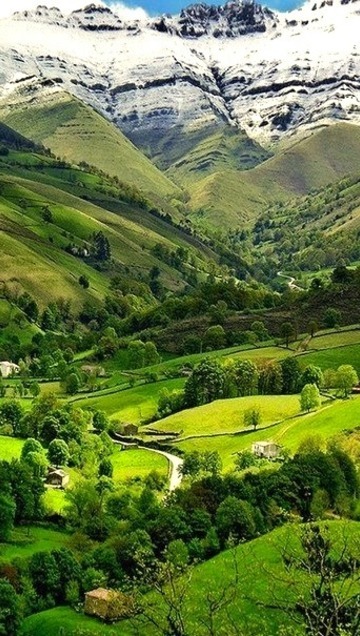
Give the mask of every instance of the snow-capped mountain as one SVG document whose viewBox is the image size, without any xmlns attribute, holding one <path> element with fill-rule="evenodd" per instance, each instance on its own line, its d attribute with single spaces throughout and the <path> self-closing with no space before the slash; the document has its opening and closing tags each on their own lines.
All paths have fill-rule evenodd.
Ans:
<svg viewBox="0 0 360 636">
<path fill-rule="evenodd" d="M 56 8 L 39 7 L 36 11 L 19 13 L 0 21 L 0 98 L 15 107 L 21 90 L 22 99 L 36 99 L 35 88 L 40 79 L 43 90 L 54 91 L 64 88 L 99 110 L 138 143 L 146 145 L 179 129 L 189 132 L 221 121 L 240 128 L 262 144 L 272 144 L 340 119 L 360 123 L 360 1 L 312 0 L 300 9 L 286 14 L 276 13 L 252 2 L 234 1 L 222 6 L 192 5 L 176 16 L 126 23 L 108 8 L 93 5 L 65 16 Z"/>
</svg>

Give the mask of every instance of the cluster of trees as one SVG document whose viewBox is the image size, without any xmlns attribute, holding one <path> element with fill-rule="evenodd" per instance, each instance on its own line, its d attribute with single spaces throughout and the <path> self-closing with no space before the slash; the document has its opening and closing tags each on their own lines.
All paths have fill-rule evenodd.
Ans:
<svg viewBox="0 0 360 636">
<path fill-rule="evenodd" d="M 76 603 L 82 592 L 101 585 L 128 591 L 137 587 L 143 587 L 149 572 L 155 572 L 159 563 L 166 562 L 171 553 L 173 559 L 196 563 L 209 558 L 225 548 L 267 532 L 295 515 L 304 520 L 320 519 L 330 510 L 345 516 L 354 516 L 359 487 L 356 469 L 350 458 L 340 448 L 333 446 L 325 453 L 309 443 L 294 458 L 286 460 L 277 471 L 265 470 L 258 473 L 248 472 L 241 475 L 234 473 L 220 476 L 221 465 L 216 454 L 196 453 L 185 458 L 184 469 L 188 485 L 174 492 L 167 499 L 159 500 L 154 487 L 155 480 L 149 478 L 141 493 L 117 487 L 112 478 L 99 469 L 96 476 L 78 481 L 66 494 L 65 518 L 72 535 L 68 549 L 35 554 L 26 565 L 14 564 L 7 575 L 0 573 L 0 584 L 5 578 L 29 613 L 55 604 Z M 3 537 L 7 538 L 12 521 L 31 518 L 32 510 L 41 511 L 42 481 L 34 475 L 31 462 L 24 459 L 16 463 L 1 462 L 1 518 Z M 19 480 L 18 475 L 26 473 L 26 479 Z M 6 529 L 5 516 L 11 517 Z M 2 601 L 0 586 L 0 606 Z"/>
<path fill-rule="evenodd" d="M 235 361 L 231 360 L 223 364 L 217 360 L 206 358 L 192 370 L 191 374 L 187 380 L 183 391 L 175 390 L 170 392 L 166 389 L 161 391 L 158 404 L 158 416 L 163 417 L 181 410 L 202 405 L 218 399 L 231 398 L 241 396 L 274 394 L 272 395 L 301 393 L 301 404 L 302 410 L 310 410 L 318 405 L 320 399 L 319 388 L 334 388 L 338 390 L 339 396 L 346 398 L 359 380 L 355 369 L 350 365 L 341 365 L 336 371 L 329 369 L 324 372 L 318 367 L 312 365 L 302 368 L 295 357 L 289 357 L 278 362 L 274 361 L 257 365 L 250 360 Z"/>
</svg>

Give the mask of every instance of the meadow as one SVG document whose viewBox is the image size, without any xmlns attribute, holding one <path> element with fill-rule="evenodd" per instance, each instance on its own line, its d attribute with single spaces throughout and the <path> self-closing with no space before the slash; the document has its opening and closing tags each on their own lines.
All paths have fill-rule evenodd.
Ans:
<svg viewBox="0 0 360 636">
<path fill-rule="evenodd" d="M 320 410 L 285 419 L 280 423 L 275 423 L 268 425 L 262 425 L 255 431 L 248 429 L 244 429 L 237 434 L 220 436 L 206 436 L 176 441 L 176 446 L 182 451 L 218 451 L 222 460 L 224 470 L 233 470 L 236 453 L 246 450 L 250 450 L 252 443 L 259 441 L 273 441 L 281 445 L 292 453 L 296 452 L 302 442 L 312 435 L 321 439 L 325 447 L 327 440 L 345 430 L 357 428 L 360 424 L 360 396 L 344 401 L 335 401 L 324 404 Z M 219 419 L 221 418 L 222 402 L 217 403 Z M 261 410 L 261 396 L 259 396 L 257 405 Z M 280 396 L 285 404 L 288 396 Z M 200 407 L 196 410 L 200 411 L 205 407 Z M 212 417 L 216 417 L 215 412 Z"/>
<path fill-rule="evenodd" d="M 242 397 L 216 401 L 199 407 L 185 410 L 163 419 L 158 423 L 149 426 L 147 430 L 159 428 L 164 431 L 181 432 L 181 438 L 192 436 L 220 435 L 237 432 L 244 430 L 244 413 L 248 410 L 256 409 L 260 411 L 261 419 L 261 427 L 265 427 L 295 415 L 300 412 L 299 395 L 280 396 L 265 395 L 267 396 L 256 396 Z"/>
<path fill-rule="evenodd" d="M 104 411 L 112 420 L 116 420 L 138 424 L 145 420 L 155 416 L 160 391 L 165 388 L 169 390 L 181 389 L 186 381 L 181 377 L 180 379 L 165 380 L 160 382 L 140 385 L 127 389 L 117 391 L 113 390 L 100 396 L 96 393 L 92 394 L 87 394 L 86 398 L 77 398 L 73 401 L 77 406 L 85 408 L 94 408 Z"/>
<path fill-rule="evenodd" d="M 302 526 L 287 525 L 266 535 L 227 551 L 194 568 L 184 596 L 184 616 L 191 617 L 192 633 L 195 636 L 203 634 L 200 621 L 207 609 L 203 599 L 219 595 L 219 581 L 223 588 L 232 588 L 236 579 L 236 593 L 223 613 L 219 612 L 215 619 L 215 633 L 220 636 L 226 636 L 229 617 L 246 636 L 278 636 L 283 626 L 291 627 L 291 636 L 305 635 L 305 631 L 298 625 L 291 622 L 288 614 L 279 609 L 274 609 L 275 602 L 295 604 L 299 595 L 307 590 L 307 580 L 299 570 L 291 571 L 285 567 L 281 556 L 284 545 L 295 554 L 299 552 L 299 534 Z M 31 616 L 24 620 L 21 636 L 47 636 L 62 628 L 66 635 L 76 629 L 100 636 L 129 636 L 134 634 L 132 622 L 123 621 L 111 626 L 103 624 L 96 620 L 77 613 L 69 608 L 60 607 Z M 331 521 L 328 525 L 336 552 L 340 551 L 344 539 L 353 545 L 358 534 L 358 524 L 354 522 Z M 146 625 L 146 635 L 157 636 L 156 628 Z M 162 601 L 158 598 L 155 606 L 157 614 L 161 616 Z M 239 569 L 239 576 L 237 581 L 235 573 L 235 563 Z M 151 594 L 149 600 L 152 604 L 154 599 Z M 272 582 L 276 583 L 276 593 Z"/>
<path fill-rule="evenodd" d="M 22 448 L 24 444 L 24 440 L 19 439 L 2 435 L 0 435 L 0 460 L 4 460 L 8 461 L 8 460 L 20 458 Z"/>
<path fill-rule="evenodd" d="M 14 559 L 31 557 L 34 553 L 44 551 L 49 551 L 67 546 L 71 535 L 63 531 L 53 529 L 48 527 L 34 526 L 22 526 L 14 529 L 9 540 L 5 543 L 0 543 L 0 561 L 10 561 Z"/>
<path fill-rule="evenodd" d="M 142 449 L 137 449 L 131 448 L 127 450 L 121 450 L 119 446 L 110 457 L 110 459 L 114 469 L 113 478 L 115 482 L 122 483 L 135 477 L 145 478 L 151 471 L 156 470 L 160 475 L 168 476 L 168 463 L 165 457 L 155 453 Z"/>
</svg>

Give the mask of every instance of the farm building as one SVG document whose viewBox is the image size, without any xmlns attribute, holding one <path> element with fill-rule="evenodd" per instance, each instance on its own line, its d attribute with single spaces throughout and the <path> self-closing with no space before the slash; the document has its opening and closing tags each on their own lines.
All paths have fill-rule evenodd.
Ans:
<svg viewBox="0 0 360 636">
<path fill-rule="evenodd" d="M 96 377 L 105 377 L 106 375 L 105 369 L 102 367 L 94 365 L 84 365 L 80 368 L 85 374 L 90 375 Z"/>
<path fill-rule="evenodd" d="M 273 442 L 265 441 L 260 441 L 252 444 L 252 450 L 253 454 L 257 456 L 257 457 L 269 459 L 274 459 L 278 457 L 280 453 L 281 447 Z"/>
<path fill-rule="evenodd" d="M 0 364 L 0 373 L 2 378 L 7 378 L 13 375 L 18 374 L 20 370 L 19 366 L 13 363 L 6 361 L 1 361 Z"/>
<path fill-rule="evenodd" d="M 130 617 L 134 612 L 134 602 L 132 597 L 117 591 L 103 588 L 99 588 L 85 593 L 85 598 L 84 611 L 86 615 L 95 616 L 105 621 L 110 622 L 123 618 Z"/>
<path fill-rule="evenodd" d="M 69 474 L 64 471 L 64 470 L 53 467 L 48 467 L 48 473 L 46 479 L 46 484 L 55 488 L 64 488 L 68 485 L 69 481 Z"/>
<path fill-rule="evenodd" d="M 130 423 L 126 424 L 125 423 L 122 427 L 122 434 L 125 436 L 133 436 L 138 434 L 138 426 L 134 424 Z"/>
</svg>

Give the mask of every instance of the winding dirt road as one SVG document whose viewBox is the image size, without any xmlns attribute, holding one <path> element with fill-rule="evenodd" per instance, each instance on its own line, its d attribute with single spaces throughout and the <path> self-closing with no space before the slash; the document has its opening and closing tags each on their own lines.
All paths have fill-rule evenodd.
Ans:
<svg viewBox="0 0 360 636">
<path fill-rule="evenodd" d="M 289 289 L 299 291 L 304 291 L 304 289 L 295 284 L 295 278 L 284 274 L 281 271 L 277 272 L 277 275 L 284 278 L 288 280 L 287 286 L 288 284 Z"/>
</svg>

